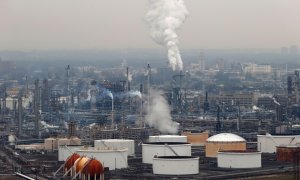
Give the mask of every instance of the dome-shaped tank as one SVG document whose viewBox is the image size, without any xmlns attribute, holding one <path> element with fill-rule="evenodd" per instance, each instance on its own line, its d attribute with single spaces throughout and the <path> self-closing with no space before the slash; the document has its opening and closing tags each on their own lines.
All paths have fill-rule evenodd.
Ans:
<svg viewBox="0 0 300 180">
<path fill-rule="evenodd" d="M 84 167 L 86 163 L 91 159 L 87 158 L 89 157 L 83 156 L 82 157 L 76 160 L 75 165 L 75 169 L 76 173 L 80 172 Z"/>
<path fill-rule="evenodd" d="M 104 172 L 104 168 L 101 162 L 95 159 L 91 159 L 83 169 L 82 171 L 82 175 L 86 176 L 90 176 L 91 179 L 95 179 L 95 177 L 100 177 Z"/>
<path fill-rule="evenodd" d="M 75 153 L 71 155 L 67 160 L 64 166 L 64 168 L 68 170 L 75 164 L 76 160 L 80 158 L 80 157 L 81 156 L 76 153 Z"/>
<path fill-rule="evenodd" d="M 206 157 L 217 157 L 217 154 L 219 150 L 246 150 L 246 140 L 243 138 L 237 135 L 230 133 L 222 133 L 212 136 L 206 140 L 206 148 L 205 153 L 206 151 Z"/>
</svg>

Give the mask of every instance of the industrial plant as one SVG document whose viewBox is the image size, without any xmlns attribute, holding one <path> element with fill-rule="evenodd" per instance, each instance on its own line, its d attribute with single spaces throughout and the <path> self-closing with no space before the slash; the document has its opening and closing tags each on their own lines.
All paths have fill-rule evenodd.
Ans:
<svg viewBox="0 0 300 180">
<path fill-rule="evenodd" d="M 15 52 L 0 51 L 0 179 L 56 180 L 61 179 L 71 180 L 142 179 L 290 179 L 300 179 L 300 58 L 297 46 L 293 45 L 289 54 L 287 48 L 282 48 L 281 52 L 261 53 L 244 53 L 237 49 L 232 55 L 225 50 L 216 51 L 208 50 L 180 50 L 177 31 L 184 23 L 189 13 L 183 0 L 166 0 L 164 1 L 149 1 L 149 8 L 145 16 L 145 22 L 153 41 L 163 49 L 132 50 L 128 44 L 128 50 L 45 51 Z M 134 36 L 135 31 L 130 31 L 132 40 L 136 40 Z M 120 29 L 112 29 L 116 34 L 120 33 Z M 70 35 L 72 42 L 78 37 Z"/>
<path fill-rule="evenodd" d="M 254 70 L 259 66 L 253 66 L 249 71 L 249 63 L 244 65 L 228 64 L 219 60 L 215 61 L 216 65 L 210 62 L 205 63 L 203 52 L 197 61 L 183 70 L 174 71 L 167 67 L 158 68 L 146 63 L 142 68 L 127 65 L 123 62 L 119 66 L 108 68 L 97 66 L 69 65 L 60 66 L 52 65 L 44 72 L 38 68 L 34 71 L 22 70 L 21 67 L 11 62 L 1 61 L 1 113 L 1 132 L 2 142 L 1 155 L 2 173 L 6 172 L 15 178 L 62 179 L 158 179 L 162 178 L 195 179 L 221 179 L 228 178 L 276 176 L 289 175 L 298 176 L 300 129 L 298 101 L 300 78 L 298 69 L 276 68 L 270 65 L 272 71 Z M 9 73 L 3 69 L 16 69 Z"/>
</svg>

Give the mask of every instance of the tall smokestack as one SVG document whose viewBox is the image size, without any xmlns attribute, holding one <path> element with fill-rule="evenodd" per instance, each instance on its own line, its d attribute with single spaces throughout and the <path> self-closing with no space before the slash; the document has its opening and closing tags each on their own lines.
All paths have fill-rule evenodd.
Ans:
<svg viewBox="0 0 300 180">
<path fill-rule="evenodd" d="M 15 122 L 17 122 L 17 100 L 15 99 L 13 99 L 13 117 Z"/>
<path fill-rule="evenodd" d="M 29 95 L 28 82 L 28 76 L 26 76 L 25 79 L 26 83 L 25 81 L 25 97 L 27 98 Z"/>
<path fill-rule="evenodd" d="M 40 101 L 39 97 L 40 97 L 39 79 L 36 79 L 34 85 L 35 83 L 34 98 L 34 106 L 35 122 L 35 134 L 38 138 L 40 135 L 40 122 L 39 111 Z"/>
<path fill-rule="evenodd" d="M 237 132 L 241 131 L 240 130 L 240 119 L 241 121 L 240 117 L 241 119 L 240 110 L 240 104 L 238 101 L 238 113 L 237 126 Z"/>
<path fill-rule="evenodd" d="M 6 100 L 7 96 L 6 91 L 6 86 L 4 89 L 3 102 L 3 108 L 2 106 L 3 110 L 3 115 L 7 114 L 6 113 Z"/>
<path fill-rule="evenodd" d="M 205 96 L 204 109 L 204 113 L 208 112 L 209 110 L 209 106 L 208 97 L 208 93 L 207 90 Z"/>
<path fill-rule="evenodd" d="M 18 135 L 19 137 L 22 136 L 22 125 L 23 119 L 22 104 L 22 98 L 20 95 L 18 98 Z"/>
<path fill-rule="evenodd" d="M 66 70 L 65 73 L 65 93 L 68 97 L 69 95 L 69 88 L 70 90 L 69 86 L 69 82 L 70 70 L 70 65 L 68 65 L 65 70 Z"/>
<path fill-rule="evenodd" d="M 112 96 L 111 100 L 112 102 L 111 107 L 112 105 L 111 114 L 112 118 L 111 125 L 113 130 L 114 128 L 114 101 Z"/>
<path fill-rule="evenodd" d="M 221 127 L 220 116 L 220 107 L 218 104 L 217 109 L 217 118 L 216 131 L 219 132 L 221 131 Z"/>
<path fill-rule="evenodd" d="M 127 91 L 130 91 L 130 87 L 129 82 L 130 84 L 129 79 L 129 67 L 127 67 L 126 70 L 126 75 L 127 87 Z"/>
</svg>

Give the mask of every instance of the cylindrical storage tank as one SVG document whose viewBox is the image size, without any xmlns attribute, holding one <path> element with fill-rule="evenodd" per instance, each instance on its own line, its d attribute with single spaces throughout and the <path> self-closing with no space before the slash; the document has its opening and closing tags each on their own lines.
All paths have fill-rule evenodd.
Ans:
<svg viewBox="0 0 300 180">
<path fill-rule="evenodd" d="M 248 168 L 260 168 L 262 167 L 261 158 L 261 152 L 255 151 L 249 151 L 245 150 L 247 151 L 219 151 L 217 157 L 217 159 L 218 167 L 223 168 L 235 168 L 239 169 Z"/>
<path fill-rule="evenodd" d="M 80 150 L 79 150 L 76 152 L 80 155 L 84 155 L 91 158 L 95 158 L 96 160 L 101 161 L 104 167 L 108 167 L 110 170 L 126 168 L 128 167 L 128 163 L 127 154 L 128 149 L 127 148 L 117 149 L 103 149 L 89 148 L 85 148 Z"/>
<path fill-rule="evenodd" d="M 177 142 L 170 142 L 166 143 L 160 142 L 154 142 L 150 143 L 151 142 L 142 144 L 142 153 L 143 163 L 152 164 L 154 155 L 155 156 L 191 156 L 191 144 L 187 143 Z"/>
<path fill-rule="evenodd" d="M 234 150 L 238 150 L 245 151 L 246 149 L 246 140 L 243 138 L 237 135 L 230 133 L 221 133 L 216 135 L 215 135 L 208 138 L 205 145 L 206 147 L 205 151 L 206 155 L 206 157 L 217 157 L 217 154 L 219 150 L 229 150 L 227 151 Z"/>
<path fill-rule="evenodd" d="M 44 140 L 44 146 L 45 150 L 52 150 L 50 151 L 56 150 L 58 149 L 58 145 L 57 140 L 56 138 L 48 138 Z"/>
<path fill-rule="evenodd" d="M 189 144 L 190 142 L 192 146 L 204 146 L 206 141 L 208 138 L 208 133 L 207 131 L 205 132 L 183 132 L 182 135 L 187 136 L 187 141 Z"/>
<path fill-rule="evenodd" d="M 284 145 L 286 146 L 278 146 L 276 152 L 277 150 L 276 155 L 278 161 L 293 163 L 294 162 L 295 162 L 297 156 L 296 153 L 300 154 L 300 147 L 298 146 Z M 298 158 L 300 159 L 299 155 Z"/>
<path fill-rule="evenodd" d="M 10 145 L 15 145 L 16 140 L 16 136 L 12 134 L 11 133 L 8 137 L 8 141 Z"/>
<path fill-rule="evenodd" d="M 80 139 L 77 137 L 71 137 L 70 140 L 70 145 L 81 145 L 81 139 Z"/>
<path fill-rule="evenodd" d="M 70 145 L 70 139 L 66 138 L 59 138 L 57 141 L 58 146 L 66 145 Z"/>
<path fill-rule="evenodd" d="M 267 134 L 265 135 L 257 135 L 257 150 L 262 152 L 263 153 L 275 153 L 276 151 L 276 146 L 287 145 L 295 145 L 300 143 L 300 135 L 275 135 Z"/>
<path fill-rule="evenodd" d="M 180 142 L 187 143 L 187 136 L 173 135 L 159 135 L 157 136 L 149 136 L 149 142 Z"/>
<path fill-rule="evenodd" d="M 66 146 L 62 145 L 64 146 L 59 146 L 58 149 L 58 161 L 64 161 L 74 153 L 78 150 L 83 148 L 85 146 L 81 145 L 72 145 Z"/>
<path fill-rule="evenodd" d="M 103 149 L 108 148 L 119 149 L 123 148 L 127 148 L 128 150 L 128 155 L 130 156 L 134 156 L 135 154 L 135 145 L 134 140 L 124 139 L 105 139 L 101 140 L 95 140 L 94 143 L 94 147 L 97 148 Z"/>
<path fill-rule="evenodd" d="M 159 156 L 153 158 L 153 165 L 152 163 L 153 170 L 153 174 L 166 175 L 189 175 L 198 174 L 199 172 L 199 157 L 185 156 Z"/>
<path fill-rule="evenodd" d="M 100 180 L 104 179 L 104 168 L 101 162 L 95 159 L 91 159 L 82 170 L 82 179 L 96 179 L 100 178 Z"/>
</svg>

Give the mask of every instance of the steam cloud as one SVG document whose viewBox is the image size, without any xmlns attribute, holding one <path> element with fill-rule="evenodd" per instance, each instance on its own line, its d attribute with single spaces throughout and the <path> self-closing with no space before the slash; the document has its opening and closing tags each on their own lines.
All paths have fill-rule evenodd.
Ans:
<svg viewBox="0 0 300 180">
<path fill-rule="evenodd" d="M 178 45 L 179 41 L 178 40 L 178 36 L 176 32 L 182 25 L 186 19 L 188 14 L 187 9 L 183 0 L 148 0 L 150 5 L 150 6 L 145 18 L 149 25 L 151 37 L 153 38 L 155 42 L 166 47 L 168 50 L 168 55 L 169 63 L 172 69 L 175 70 L 177 69 L 182 70 L 183 64 L 181 57 L 180 52 Z"/>
<path fill-rule="evenodd" d="M 142 96 L 142 95 L 140 91 L 129 91 L 128 94 L 130 97 L 138 96 L 140 99 Z"/>
<path fill-rule="evenodd" d="M 178 126 L 176 122 L 172 121 L 170 110 L 170 107 L 169 107 L 167 102 L 160 91 L 155 91 L 151 90 L 151 98 L 150 106 L 147 113 L 146 120 L 147 124 L 151 127 L 157 128 L 160 132 L 165 133 L 169 133 L 173 134 L 177 133 L 178 129 Z"/>
</svg>

